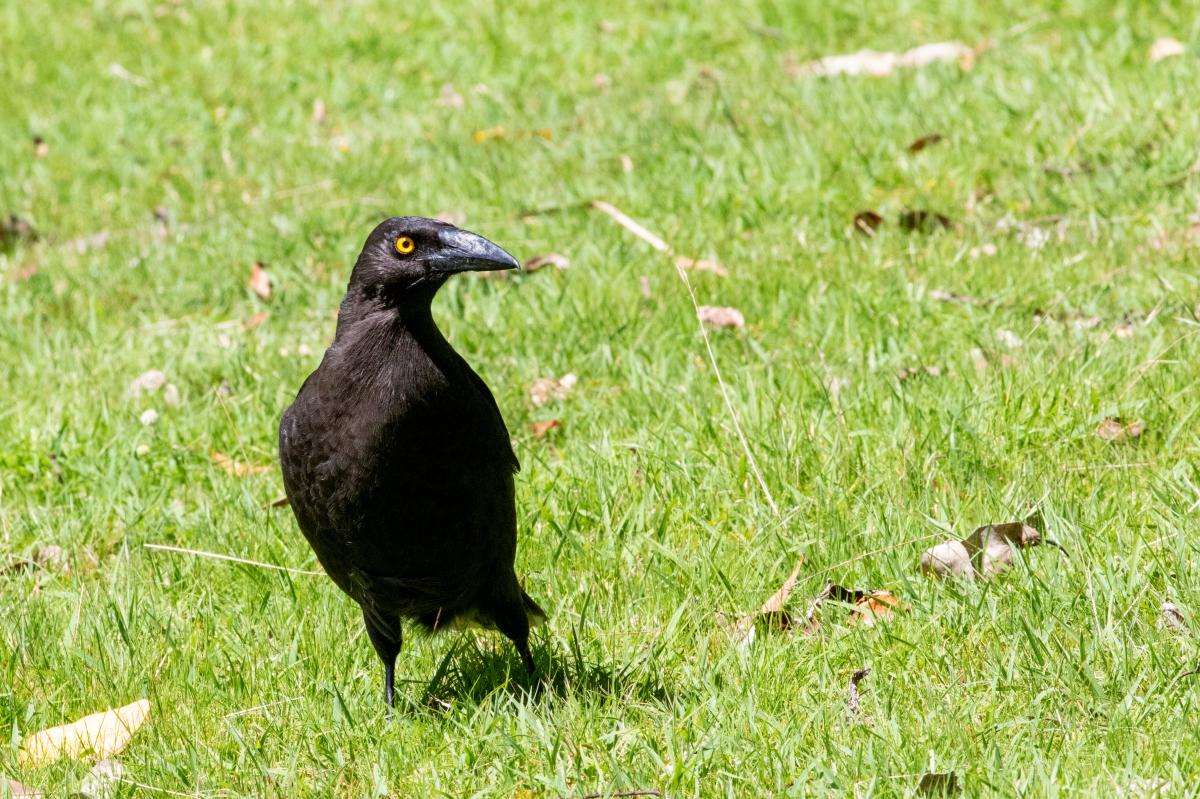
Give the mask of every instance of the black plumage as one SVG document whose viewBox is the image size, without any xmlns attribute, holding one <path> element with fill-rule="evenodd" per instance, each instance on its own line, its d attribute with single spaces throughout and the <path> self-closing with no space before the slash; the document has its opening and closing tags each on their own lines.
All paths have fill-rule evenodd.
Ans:
<svg viewBox="0 0 1200 799">
<path fill-rule="evenodd" d="M 443 337 L 432 318 L 431 303 L 440 286 L 455 272 L 518 268 L 517 260 L 487 239 L 444 223 L 416 216 L 387 219 L 371 232 L 354 267 L 340 310 L 334 341 L 280 420 L 279 448 L 285 488 L 298 524 L 330 578 L 361 606 L 370 641 L 384 664 L 387 707 L 393 706 L 394 665 L 401 646 L 401 618 L 411 618 L 433 632 L 470 621 L 499 630 L 513 641 L 527 669 L 535 668 L 528 644 L 529 627 L 545 615 L 522 589 L 515 574 L 516 524 L 513 474 L 520 469 L 502 417 L 489 388 Z"/>
</svg>

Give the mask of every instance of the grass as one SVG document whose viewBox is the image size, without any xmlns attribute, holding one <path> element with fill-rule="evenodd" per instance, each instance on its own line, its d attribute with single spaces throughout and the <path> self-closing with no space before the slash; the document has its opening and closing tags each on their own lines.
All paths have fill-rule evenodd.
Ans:
<svg viewBox="0 0 1200 799">
<path fill-rule="evenodd" d="M 567 4 L 543 2 L 458 4 L 128 3 L 6 3 L 0 52 L 0 211 L 25 218 L 39 235 L 7 241 L 0 255 L 0 537 L 10 561 L 51 543 L 66 550 L 71 570 L 9 569 L 0 578 L 1 772 L 61 796 L 77 789 L 89 763 L 17 764 L 22 735 L 146 695 L 153 715 L 120 758 L 131 781 L 122 796 L 565 796 L 653 788 L 669 796 L 911 796 L 924 771 L 954 771 L 967 796 L 1110 796 L 1164 780 L 1171 796 L 1195 795 L 1200 765 L 1200 667 L 1198 241 L 1186 235 L 1197 208 L 1197 14 L 1180 4 L 1139 2 L 816 4 Z M 379 670 L 352 605 L 327 579 L 143 548 L 153 542 L 309 570 L 316 564 L 287 510 L 264 507 L 282 488 L 277 470 L 235 478 L 212 464 L 213 449 L 249 464 L 273 464 L 277 418 L 330 339 L 334 312 L 362 238 L 383 215 L 446 211 L 524 257 L 558 250 L 572 265 L 502 280 L 456 279 L 441 292 L 435 311 L 449 337 L 493 387 L 521 457 L 519 572 L 553 617 L 534 645 L 547 686 L 529 683 L 506 642 L 484 633 L 407 640 L 398 721 L 383 722 Z M 894 590 L 909 608 L 873 629 L 846 628 L 831 614 L 820 637 L 764 635 L 745 651 L 731 644 L 718 614 L 752 611 L 773 591 L 802 554 L 796 609 L 829 581 Z M 969 585 L 929 581 L 916 568 L 923 548 L 984 523 L 1016 518 L 1033 502 L 1070 555 L 1031 549 L 1005 578 Z M 748 465 L 697 331 L 691 302 L 669 261 L 581 202 L 610 201 L 688 254 L 728 264 L 731 276 L 691 275 L 699 302 L 742 309 L 747 329 L 712 333 L 713 350 L 778 513 L 773 512 Z M 948 38 L 989 45 L 969 71 L 943 64 L 882 79 L 789 77 L 787 64 L 860 48 L 899 49 Z M 534 408 L 525 390 L 536 377 L 578 374 L 571 397 Z M 182 401 L 127 396 L 128 384 L 146 369 L 163 369 Z M 1146 422 L 1147 433 L 1122 445 L 1099 440 L 1094 428 L 1114 414 Z M 895 224 L 906 207 L 946 213 L 955 226 L 923 236 Z M 1158 606 L 1169 599 L 1190 614 L 1191 635 L 1160 629 Z M 251 261 L 266 262 L 276 290 L 265 304 L 246 287 Z M 1150 65 L 1146 50 L 1163 34 L 1187 43 L 1188 54 Z M 886 219 L 874 238 L 853 232 L 853 214 L 870 207 Z M 849 676 L 864 666 L 861 718 L 846 715 Z M 899 368 L 940 365 L 942 376 L 897 380 Z M 526 425 L 554 417 L 564 427 L 536 441 Z M 914 155 L 907 143 L 935 131 L 946 140 Z M 1026 224 L 1051 233 L 1040 250 L 1027 246 Z M 466 100 L 460 109 L 438 102 L 447 83 Z M 936 301 L 935 289 L 972 296 L 977 304 Z"/>
</svg>

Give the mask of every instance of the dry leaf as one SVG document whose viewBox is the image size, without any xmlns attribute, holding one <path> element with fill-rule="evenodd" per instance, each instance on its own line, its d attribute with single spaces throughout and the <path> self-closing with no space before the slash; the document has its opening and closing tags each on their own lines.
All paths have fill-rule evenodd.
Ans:
<svg viewBox="0 0 1200 799">
<path fill-rule="evenodd" d="M 466 103 L 462 95 L 458 93 L 452 84 L 448 83 L 442 86 L 438 100 L 438 104 L 444 107 L 451 108 L 463 108 Z"/>
<path fill-rule="evenodd" d="M 18 758 L 23 765 L 34 766 L 48 764 L 63 756 L 78 757 L 89 755 L 105 758 L 120 752 L 127 746 L 133 734 L 146 720 L 150 711 L 150 702 L 146 699 L 141 699 L 129 705 L 89 715 L 73 723 L 44 730 L 28 737 L 23 742 Z"/>
<path fill-rule="evenodd" d="M 552 430 L 560 429 L 562 425 L 558 419 L 537 421 L 529 424 L 528 428 L 533 434 L 536 439 L 542 439 Z"/>
<path fill-rule="evenodd" d="M 847 711 L 850 716 L 857 717 L 860 713 L 861 709 L 858 685 L 860 681 L 870 674 L 870 668 L 864 668 L 855 671 L 851 676 L 848 688 Z"/>
<path fill-rule="evenodd" d="M 40 136 L 33 136 L 34 153 L 36 158 L 45 158 L 49 153 L 49 146 L 45 140 Z"/>
<path fill-rule="evenodd" d="M 138 398 L 144 393 L 154 393 L 166 383 L 166 374 L 159 370 L 151 369 L 137 376 L 130 384 L 128 389 L 128 393 L 131 398 Z"/>
<path fill-rule="evenodd" d="M 9 249 L 21 242 L 31 243 L 37 240 L 38 236 L 32 225 L 26 220 L 14 214 L 9 214 L 8 219 L 0 222 L 0 249 Z"/>
<path fill-rule="evenodd" d="M 1033 524 L 1040 524 L 1040 516 L 1036 512 L 1023 522 L 1016 522 L 986 525 L 977 528 L 965 540 L 944 542 L 928 549 L 921 556 L 920 563 L 922 572 L 928 576 L 941 577 L 990 578 L 1010 568 L 1014 562 L 1015 549 L 1035 546 L 1041 543 L 1041 535 Z"/>
<path fill-rule="evenodd" d="M 568 258 L 556 252 L 552 252 L 542 255 L 535 256 L 527 260 L 523 266 L 523 269 L 528 272 L 534 272 L 547 266 L 552 266 L 559 270 L 563 270 L 569 268 L 570 262 Z"/>
<path fill-rule="evenodd" d="M 269 311 L 263 310 L 254 314 L 243 322 L 242 326 L 245 331 L 254 330 L 266 321 L 269 316 Z"/>
<path fill-rule="evenodd" d="M 0 778 L 0 796 L 9 796 L 13 799 L 43 799 L 44 795 L 43 791 L 7 778 Z M 7 793 L 3 792 L 7 789 Z"/>
<path fill-rule="evenodd" d="M 927 365 L 922 367 L 902 368 L 897 371 L 897 377 L 902 382 L 906 381 L 911 378 L 920 376 L 939 377 L 942 373 L 941 367 L 934 365 Z"/>
<path fill-rule="evenodd" d="M 1186 621 L 1180 608 L 1176 605 L 1170 602 L 1163 602 L 1160 607 L 1159 626 L 1174 633 L 1187 633 L 1188 629 Z"/>
<path fill-rule="evenodd" d="M 852 75 L 863 74 L 880 77 L 890 75 L 902 68 L 919 68 L 935 62 L 957 61 L 963 69 L 969 69 L 973 63 L 974 50 L 960 42 L 941 42 L 923 45 L 901 53 L 864 50 L 849 54 L 829 56 L 808 63 L 791 66 L 788 70 L 793 77 L 815 76 Z"/>
<path fill-rule="evenodd" d="M 738 309 L 730 307 L 706 306 L 697 307 L 697 318 L 706 325 L 713 328 L 732 328 L 739 329 L 745 326 L 744 316 Z"/>
<path fill-rule="evenodd" d="M 873 236 L 876 230 L 882 225 L 883 219 L 879 214 L 871 210 L 864 210 L 854 214 L 853 222 L 855 229 L 859 232 L 869 236 Z"/>
<path fill-rule="evenodd" d="M 530 386 L 529 391 L 530 400 L 536 406 L 541 406 L 545 404 L 551 399 L 563 400 L 567 397 L 577 381 L 577 377 L 571 372 L 558 379 L 550 378 L 539 378 Z"/>
<path fill-rule="evenodd" d="M 792 626 L 794 619 L 784 611 L 787 601 L 794 588 L 805 559 L 802 555 L 797 561 L 789 575 L 780 587 L 765 601 L 756 614 L 740 617 L 734 625 L 735 632 L 742 646 L 749 646 L 755 638 L 756 621 L 762 620 L 767 624 L 769 629 L 786 630 Z"/>
<path fill-rule="evenodd" d="M 125 769 L 118 761 L 109 759 L 101 759 L 88 772 L 83 779 L 80 786 L 80 794 L 89 799 L 109 799 L 117 794 L 119 784 L 124 781 Z"/>
<path fill-rule="evenodd" d="M 916 153 L 920 152 L 928 147 L 943 141 L 945 137 L 939 133 L 932 133 L 921 137 L 915 140 L 908 145 L 908 150 L 912 153 Z"/>
<path fill-rule="evenodd" d="M 1154 41 L 1149 50 L 1148 56 L 1150 63 L 1156 63 L 1164 59 L 1184 54 L 1185 48 L 1181 42 L 1171 37 L 1162 37 Z"/>
<path fill-rule="evenodd" d="M 925 795 L 940 796 L 946 796 L 958 793 L 959 789 L 957 777 L 953 771 L 945 773 L 927 773 L 923 774 L 918 785 L 918 793 Z"/>
<path fill-rule="evenodd" d="M 229 474 L 240 477 L 255 474 L 264 473 L 270 471 L 272 467 L 268 466 L 243 464 L 217 451 L 213 450 L 210 454 L 212 462 L 220 467 Z"/>
<path fill-rule="evenodd" d="M 910 232 L 932 233 L 940 229 L 949 229 L 953 227 L 952 219 L 943 214 L 921 209 L 904 211 L 899 218 L 899 224 L 902 230 Z"/>
<path fill-rule="evenodd" d="M 899 599 L 889 592 L 881 590 L 874 590 L 866 593 L 854 603 L 856 607 L 851 613 L 849 624 L 854 625 L 860 623 L 866 626 L 871 626 L 879 620 L 885 620 L 890 617 L 899 604 Z"/>
<path fill-rule="evenodd" d="M 1024 342 L 1018 335 L 1011 331 L 1006 329 L 999 329 L 996 333 L 998 339 L 1006 346 L 1010 348 L 1018 348 L 1023 346 Z"/>
<path fill-rule="evenodd" d="M 266 270 L 266 266 L 260 262 L 256 261 L 252 263 L 249 281 L 249 286 L 260 299 L 267 300 L 271 299 L 272 287 L 272 283 Z"/>
<path fill-rule="evenodd" d="M 1144 423 L 1140 421 L 1125 422 L 1121 417 L 1105 418 L 1096 429 L 1096 435 L 1103 440 L 1118 443 L 1125 442 L 1137 438 L 1145 431 L 1146 427 Z"/>
<path fill-rule="evenodd" d="M 702 259 L 694 259 L 682 256 L 677 256 L 675 262 L 678 267 L 685 270 L 693 270 L 712 273 L 723 277 L 729 274 L 728 269 L 718 262 Z"/>
</svg>

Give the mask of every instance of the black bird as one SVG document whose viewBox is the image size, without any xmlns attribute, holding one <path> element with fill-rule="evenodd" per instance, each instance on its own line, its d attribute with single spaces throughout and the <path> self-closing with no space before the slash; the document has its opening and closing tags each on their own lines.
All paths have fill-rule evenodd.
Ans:
<svg viewBox="0 0 1200 799">
<path fill-rule="evenodd" d="M 334 341 L 280 420 L 279 449 L 286 494 L 299 526 L 330 578 L 361 606 L 368 636 L 384 665 L 387 706 L 393 708 L 395 662 L 401 647 L 401 617 L 413 619 L 432 632 L 470 622 L 498 630 L 512 640 L 527 670 L 535 670 L 528 644 L 529 628 L 546 616 L 520 586 L 514 570 L 516 539 L 514 473 L 520 469 L 503 419 L 489 388 L 444 338 L 432 318 L 431 303 L 438 289 L 455 273 L 520 268 L 511 255 L 482 236 L 422 217 L 396 217 L 379 224 L 369 236 L 355 264 L 339 313 Z"/>
</svg>

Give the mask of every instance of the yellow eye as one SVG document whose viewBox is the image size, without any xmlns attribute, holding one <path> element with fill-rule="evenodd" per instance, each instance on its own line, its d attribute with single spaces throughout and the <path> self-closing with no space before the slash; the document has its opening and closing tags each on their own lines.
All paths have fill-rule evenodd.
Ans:
<svg viewBox="0 0 1200 799">
<path fill-rule="evenodd" d="M 399 236 L 395 243 L 395 248 L 398 253 L 404 255 L 411 254 L 415 248 L 415 243 L 412 238 L 405 236 Z"/>
</svg>

